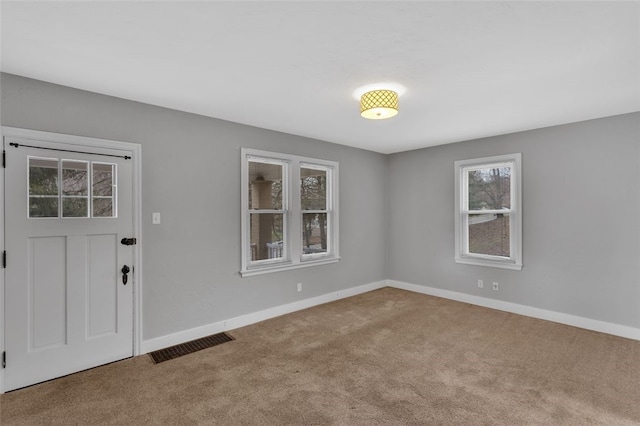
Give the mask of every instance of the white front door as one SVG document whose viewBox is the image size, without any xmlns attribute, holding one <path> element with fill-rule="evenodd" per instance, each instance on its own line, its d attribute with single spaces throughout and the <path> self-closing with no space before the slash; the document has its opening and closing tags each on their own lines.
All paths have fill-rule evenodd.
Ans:
<svg viewBox="0 0 640 426">
<path fill-rule="evenodd" d="M 4 372 L 4 391 L 11 390 L 132 356 L 133 352 L 133 246 L 121 244 L 121 239 L 133 237 L 132 192 L 132 159 L 123 158 L 131 153 L 80 146 L 4 137 L 6 155 L 5 184 L 5 245 L 7 256 L 5 279 L 5 338 L 6 366 Z M 129 267 L 125 282 L 123 270 Z"/>
</svg>

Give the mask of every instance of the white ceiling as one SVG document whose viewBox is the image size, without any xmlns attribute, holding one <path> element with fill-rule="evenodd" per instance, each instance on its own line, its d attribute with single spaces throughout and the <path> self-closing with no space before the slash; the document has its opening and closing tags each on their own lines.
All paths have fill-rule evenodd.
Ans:
<svg viewBox="0 0 640 426">
<path fill-rule="evenodd" d="M 640 110 L 640 2 L 360 2 L 268 2 L 148 2 L 1 2 L 2 71 L 105 94 L 384 153 L 395 152 L 631 112 Z M 371 121 L 360 118 L 358 101 L 353 94 L 361 86 L 388 81 L 407 88 L 400 98 L 400 115 L 390 120 Z"/>
</svg>

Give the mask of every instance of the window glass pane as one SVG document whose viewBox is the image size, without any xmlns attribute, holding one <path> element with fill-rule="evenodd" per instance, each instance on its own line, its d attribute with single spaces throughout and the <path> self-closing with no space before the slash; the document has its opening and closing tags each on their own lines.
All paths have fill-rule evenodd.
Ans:
<svg viewBox="0 0 640 426">
<path fill-rule="evenodd" d="M 58 217 L 58 196 L 48 197 L 29 197 L 29 218 L 44 217 Z"/>
<path fill-rule="evenodd" d="M 113 196 L 113 189 L 115 174 L 115 164 L 92 163 L 93 177 L 93 182 L 92 184 L 94 196 Z"/>
<path fill-rule="evenodd" d="M 69 195 L 84 196 L 88 195 L 88 163 L 75 161 L 63 160 L 62 163 L 63 195 Z"/>
<path fill-rule="evenodd" d="M 327 213 L 302 213 L 302 232 L 303 254 L 326 253 L 327 251 Z"/>
<path fill-rule="evenodd" d="M 510 193 L 511 167 L 506 166 L 504 167 L 489 168 L 470 170 L 468 172 L 468 182 L 469 210 L 497 210 L 505 208 L 510 209 Z"/>
<path fill-rule="evenodd" d="M 93 212 L 92 217 L 114 217 L 113 204 L 113 198 L 107 197 L 103 198 L 99 198 L 93 197 Z"/>
<path fill-rule="evenodd" d="M 271 213 L 250 213 L 250 241 L 251 261 L 284 258 L 284 242 L 283 223 L 284 215 Z"/>
<path fill-rule="evenodd" d="M 88 198 L 84 197 L 80 197 L 76 198 L 63 197 L 63 217 L 88 217 Z"/>
<path fill-rule="evenodd" d="M 74 160 L 62 160 L 62 217 L 88 217 L 88 163 Z"/>
<path fill-rule="evenodd" d="M 58 159 L 51 159 L 29 158 L 29 195 L 58 195 Z"/>
<path fill-rule="evenodd" d="M 283 179 L 283 164 L 272 164 L 255 161 L 248 161 L 249 171 L 249 209 L 274 209 L 278 210 L 282 209 L 283 191 L 282 179 Z"/>
<path fill-rule="evenodd" d="M 117 180 L 116 171 L 116 165 L 111 163 L 92 163 L 92 213 L 92 217 L 116 217 L 117 215 L 114 199 L 116 192 L 115 188 Z"/>
<path fill-rule="evenodd" d="M 319 170 L 301 167 L 300 169 L 301 185 L 301 206 L 303 210 L 326 210 L 327 176 L 327 170 Z"/>
<path fill-rule="evenodd" d="M 470 214 L 468 224 L 469 253 L 490 255 L 506 257 L 510 257 L 510 226 L 508 214 Z"/>
</svg>

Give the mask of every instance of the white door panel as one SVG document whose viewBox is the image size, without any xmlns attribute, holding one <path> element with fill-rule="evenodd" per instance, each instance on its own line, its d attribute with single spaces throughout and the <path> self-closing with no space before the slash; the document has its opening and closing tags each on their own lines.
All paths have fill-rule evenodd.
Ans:
<svg viewBox="0 0 640 426">
<path fill-rule="evenodd" d="M 67 286 L 66 281 L 66 237 L 56 237 L 28 238 L 27 290 L 25 303 L 28 314 L 28 325 L 27 336 L 30 337 L 28 344 L 29 350 L 33 352 L 67 344 L 66 303 Z"/>
<path fill-rule="evenodd" d="M 117 333 L 117 294 L 116 290 L 117 286 L 111 284 L 118 281 L 117 266 L 117 235 L 91 235 L 86 237 L 87 271 L 87 323 L 86 327 L 88 339 Z"/>
<path fill-rule="evenodd" d="M 119 240 L 133 236 L 132 195 L 132 160 L 98 155 L 99 151 L 86 146 L 81 149 L 93 154 L 8 146 L 10 142 L 24 142 L 20 140 L 4 138 L 8 164 L 5 170 L 5 247 L 7 251 L 7 262 L 5 286 L 5 346 L 7 361 L 4 377 L 4 391 L 14 389 L 128 357 L 133 356 L 133 274 L 129 273 L 127 285 L 123 284 L 121 268 L 126 265 L 133 269 L 133 247 L 122 245 Z M 79 147 L 48 142 L 26 141 L 28 145 L 77 151 Z M 110 206 L 117 206 L 116 214 L 111 217 Z"/>
</svg>

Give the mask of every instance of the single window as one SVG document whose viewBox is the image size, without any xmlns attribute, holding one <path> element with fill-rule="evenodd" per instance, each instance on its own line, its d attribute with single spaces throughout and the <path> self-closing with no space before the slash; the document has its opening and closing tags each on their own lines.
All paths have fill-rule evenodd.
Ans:
<svg viewBox="0 0 640 426">
<path fill-rule="evenodd" d="M 455 166 L 456 192 L 455 251 L 455 261 L 460 263 L 520 270 L 522 266 L 521 235 L 521 154 L 511 154 L 494 157 L 456 161 Z"/>
<path fill-rule="evenodd" d="M 245 276 L 338 261 L 336 193 L 337 189 L 337 163 L 328 161 L 247 149 L 242 149 L 242 208 L 244 217 L 242 223 L 242 276 Z"/>
</svg>

